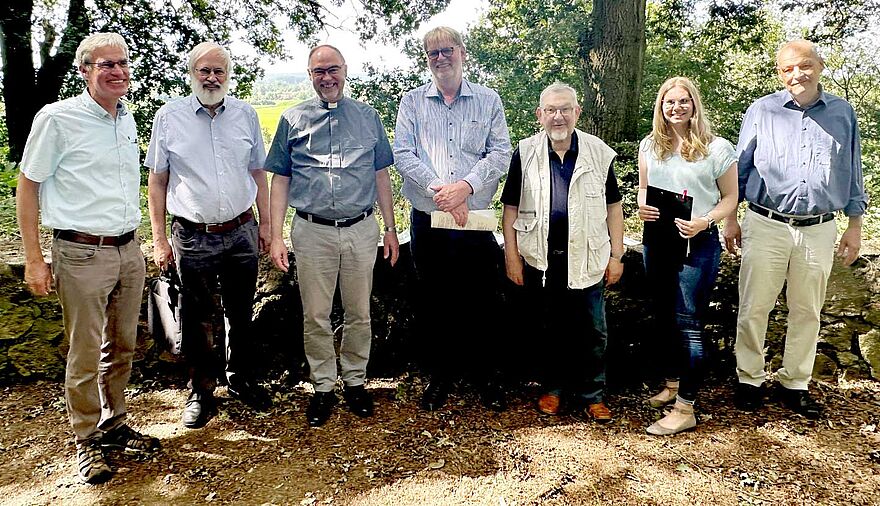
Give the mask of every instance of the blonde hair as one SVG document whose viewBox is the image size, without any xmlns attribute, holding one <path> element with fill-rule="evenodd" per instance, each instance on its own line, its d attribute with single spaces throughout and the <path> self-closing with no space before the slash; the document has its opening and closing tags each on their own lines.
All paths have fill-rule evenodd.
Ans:
<svg viewBox="0 0 880 506">
<path fill-rule="evenodd" d="M 689 162 L 693 162 L 707 157 L 709 153 L 708 146 L 714 138 L 711 127 L 703 108 L 701 97 L 697 88 L 691 80 L 685 77 L 671 77 L 660 86 L 655 102 L 653 115 L 652 130 L 648 137 L 652 140 L 654 154 L 658 160 L 666 159 L 673 154 L 673 140 L 668 123 L 663 114 L 662 105 L 663 99 L 667 92 L 676 87 L 684 88 L 688 93 L 692 101 L 692 115 L 688 125 L 688 134 L 682 141 L 680 153 L 683 159 Z"/>
<path fill-rule="evenodd" d="M 423 37 L 423 49 L 427 50 L 428 45 L 433 42 L 437 42 L 443 40 L 448 40 L 455 45 L 459 46 L 464 50 L 466 50 L 461 34 L 456 30 L 450 27 L 442 26 L 438 26 L 425 33 Z"/>
</svg>

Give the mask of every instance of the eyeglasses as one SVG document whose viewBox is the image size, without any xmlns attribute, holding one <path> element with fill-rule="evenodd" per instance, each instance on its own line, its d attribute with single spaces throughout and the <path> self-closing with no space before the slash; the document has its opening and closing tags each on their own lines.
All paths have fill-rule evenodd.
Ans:
<svg viewBox="0 0 880 506">
<path fill-rule="evenodd" d="M 671 99 L 663 100 L 662 103 L 663 107 L 669 109 L 673 108 L 677 105 L 684 108 L 688 108 L 692 106 L 693 100 L 689 97 L 683 97 L 677 100 Z"/>
<path fill-rule="evenodd" d="M 336 65 L 326 68 L 316 68 L 309 70 L 310 73 L 313 78 L 322 78 L 326 75 L 337 76 L 342 69 L 343 66 Z"/>
<path fill-rule="evenodd" d="M 129 68 L 130 63 L 128 59 L 123 59 L 118 61 L 108 60 L 103 61 L 99 62 L 83 62 L 84 65 L 90 65 L 94 66 L 100 70 L 105 72 L 112 71 L 118 65 L 120 69 L 125 70 Z"/>
<path fill-rule="evenodd" d="M 544 113 L 548 116 L 552 117 L 559 113 L 564 117 L 570 117 L 575 109 L 571 107 L 557 108 L 551 107 L 547 107 L 542 109 Z"/>
<path fill-rule="evenodd" d="M 210 68 L 204 67 L 195 70 L 202 77 L 209 77 L 213 72 L 213 75 L 220 79 L 224 78 L 227 72 L 221 68 Z"/>
<path fill-rule="evenodd" d="M 438 59 L 441 54 L 446 58 L 450 58 L 454 53 L 456 47 L 446 47 L 444 48 L 436 49 L 434 50 L 426 51 L 426 54 L 429 59 L 434 60 Z"/>
</svg>

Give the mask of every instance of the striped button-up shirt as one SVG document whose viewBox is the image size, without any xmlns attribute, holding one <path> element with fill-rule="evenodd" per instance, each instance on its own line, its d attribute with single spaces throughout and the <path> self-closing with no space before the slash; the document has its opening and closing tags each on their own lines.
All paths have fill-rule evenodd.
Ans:
<svg viewBox="0 0 880 506">
<path fill-rule="evenodd" d="M 47 105 L 38 112 L 34 119 L 21 162 L 21 171 L 29 179 L 40 184 L 40 204 L 42 225 L 49 228 L 72 230 L 95 235 L 116 236 L 133 230 L 139 225 L 141 216 L 139 204 L 140 166 L 136 127 L 134 119 L 120 101 L 117 105 L 117 114 L 115 118 L 105 110 L 85 91 L 80 95 Z"/>
<path fill-rule="evenodd" d="M 258 118 L 254 108 L 243 101 L 227 96 L 213 118 L 194 95 L 164 105 L 156 114 L 145 165 L 157 173 L 170 170 L 166 203 L 168 213 L 196 223 L 216 223 L 230 220 L 250 208 L 255 202 L 257 187 L 250 171 L 262 168 L 266 157 Z"/>
<path fill-rule="evenodd" d="M 468 201 L 469 209 L 487 209 L 497 189 L 499 180 L 506 172 L 511 158 L 511 147 L 507 125 L 500 97 L 491 89 L 462 80 L 459 94 L 450 106 L 445 103 L 435 84 L 431 83 L 413 89 L 404 96 L 400 104 L 395 130 L 394 148 L 395 166 L 404 179 L 402 193 L 418 211 L 429 212 L 438 209 L 432 199 L 435 192 L 429 187 L 466 180 L 474 190 Z"/>
<path fill-rule="evenodd" d="M 737 150 L 739 154 L 739 180 L 740 198 L 781 213 L 803 216 L 819 215 L 843 209 L 846 216 L 858 216 L 864 214 L 867 203 L 863 180 L 859 131 L 852 106 L 845 100 L 821 91 L 818 101 L 806 108 L 799 107 L 786 89 L 758 99 L 749 107 L 742 125 Z"/>
</svg>

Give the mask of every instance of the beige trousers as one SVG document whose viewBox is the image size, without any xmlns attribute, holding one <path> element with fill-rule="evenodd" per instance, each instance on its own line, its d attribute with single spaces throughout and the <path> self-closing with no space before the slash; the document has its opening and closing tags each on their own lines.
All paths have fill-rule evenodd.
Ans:
<svg viewBox="0 0 880 506">
<path fill-rule="evenodd" d="M 334 296 L 338 282 L 344 314 L 344 323 L 339 352 L 339 374 L 346 386 L 358 386 L 364 384 L 372 340 L 370 308 L 374 264 L 376 260 L 379 229 L 375 217 L 371 216 L 349 227 L 340 228 L 313 223 L 295 215 L 291 235 L 291 240 L 296 260 L 296 270 L 304 313 L 303 333 L 305 354 L 310 367 L 310 378 L 317 392 L 331 392 L 335 387 L 337 373 L 335 337 L 330 318 Z"/>
<path fill-rule="evenodd" d="M 52 266 L 56 288 L 62 307 L 64 327 L 70 346 L 67 358 L 65 393 L 68 414 L 77 442 L 92 438 L 119 424 L 125 418 L 126 410 L 124 390 L 130 378 L 132 359 L 136 345 L 137 327 L 144 287 L 145 263 L 137 238 L 122 247 L 86 245 L 55 239 L 52 248 Z"/>
<path fill-rule="evenodd" d="M 821 310 L 832 265 L 837 231 L 834 221 L 806 227 L 794 227 L 747 210 L 742 226 L 743 255 L 739 280 L 739 308 L 735 349 L 739 382 L 757 386 L 761 385 L 766 377 L 764 349 L 768 318 L 786 281 L 786 301 L 789 309 L 782 367 L 778 372 L 778 378 L 783 387 L 796 390 L 806 390 L 811 377 L 816 352 Z"/>
</svg>

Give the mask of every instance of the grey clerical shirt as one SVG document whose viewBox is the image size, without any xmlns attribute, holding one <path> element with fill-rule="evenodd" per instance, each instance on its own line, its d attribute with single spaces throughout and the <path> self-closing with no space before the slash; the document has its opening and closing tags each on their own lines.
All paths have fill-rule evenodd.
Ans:
<svg viewBox="0 0 880 506">
<path fill-rule="evenodd" d="M 393 156 L 387 136 L 376 111 L 365 103 L 344 96 L 339 102 L 329 104 L 317 98 L 305 101 L 285 111 L 280 119 L 267 159 L 265 170 L 291 178 L 288 202 L 292 208 L 324 218 L 337 220 L 353 217 L 372 207 L 377 199 L 375 173 L 393 164 Z"/>
<path fill-rule="evenodd" d="M 786 89 L 759 99 L 749 107 L 743 122 L 737 147 L 740 198 L 781 213 L 804 216 L 818 215 L 843 209 L 846 216 L 863 215 L 867 204 L 862 172 L 860 138 L 855 113 L 847 101 L 822 91 L 817 101 L 807 108 L 799 107 Z"/>
</svg>

